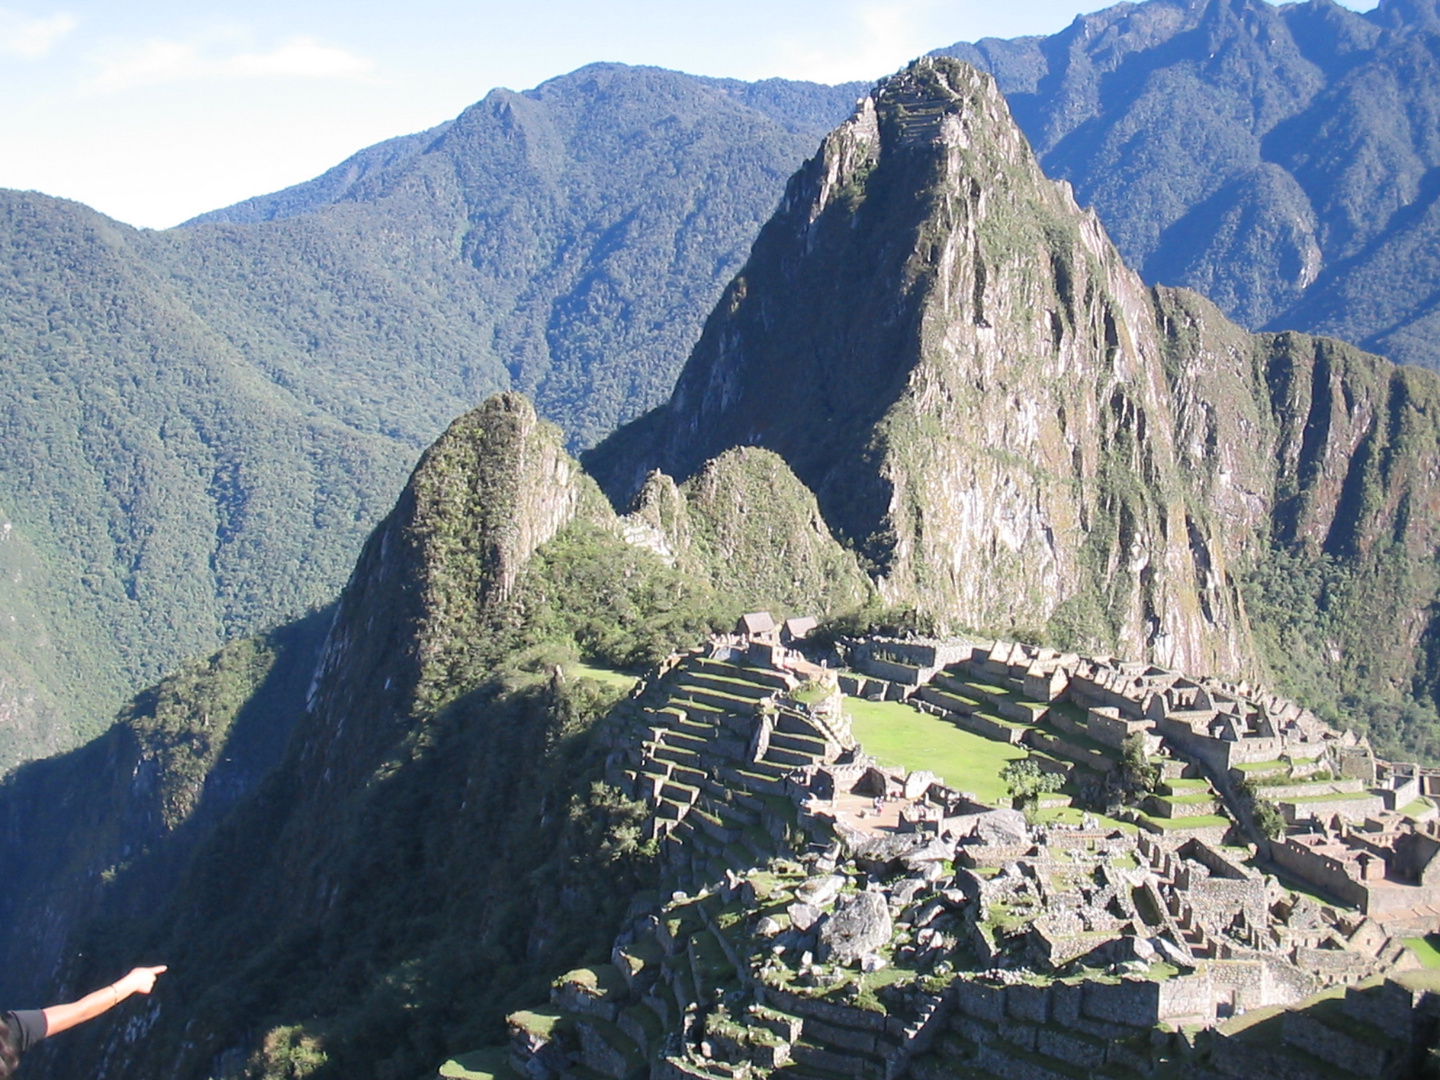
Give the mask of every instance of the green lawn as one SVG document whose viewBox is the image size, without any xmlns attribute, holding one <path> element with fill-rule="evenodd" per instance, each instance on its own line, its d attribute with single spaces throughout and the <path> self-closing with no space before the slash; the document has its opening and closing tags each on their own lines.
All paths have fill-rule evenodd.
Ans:
<svg viewBox="0 0 1440 1080">
<path fill-rule="evenodd" d="M 1422 937 L 1404 938 L 1404 942 L 1419 959 L 1426 969 L 1440 969 L 1440 939 L 1440 935 L 1432 935 Z"/>
<path fill-rule="evenodd" d="M 1025 748 L 994 741 L 963 730 L 948 721 L 899 702 L 875 702 L 846 697 L 845 708 L 852 718 L 854 734 L 865 750 L 883 764 L 935 772 L 950 788 L 975 794 L 981 801 L 1000 806 L 1008 805 L 1008 796 L 998 774 L 1007 762 L 1027 756 Z"/>
<path fill-rule="evenodd" d="M 1158 817 L 1146 814 L 1144 819 L 1163 831 L 1229 826 L 1231 822 L 1229 818 L 1219 815 L 1201 815 L 1173 818 Z"/>
<path fill-rule="evenodd" d="M 580 661 L 576 661 L 565 666 L 573 677 L 591 679 L 627 692 L 633 687 L 638 680 L 636 676 L 606 668 L 596 666 Z"/>
<path fill-rule="evenodd" d="M 1213 802 L 1217 799 L 1207 792 L 1193 794 L 1179 795 L 1158 795 L 1154 797 L 1173 805 L 1199 805 L 1203 803 Z"/>
<path fill-rule="evenodd" d="M 1195 778 L 1175 778 L 1161 781 L 1161 783 L 1168 786 L 1178 794 L 1181 790 L 1192 791 L 1210 791 L 1210 784 L 1208 780 Z"/>
<path fill-rule="evenodd" d="M 1307 804 L 1348 801 L 1357 801 L 1374 798 L 1367 790 L 1356 793 L 1333 793 L 1305 796 L 1281 797 L 1276 801 L 1297 804 Z"/>
</svg>

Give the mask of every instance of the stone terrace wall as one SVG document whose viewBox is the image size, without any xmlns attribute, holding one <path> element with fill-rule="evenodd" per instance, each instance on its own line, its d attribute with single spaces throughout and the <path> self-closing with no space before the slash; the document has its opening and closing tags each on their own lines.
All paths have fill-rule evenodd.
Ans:
<svg viewBox="0 0 1440 1080">
<path fill-rule="evenodd" d="M 1359 882 L 1351 878 L 1340 861 L 1285 842 L 1271 842 L 1270 857 L 1278 865 L 1304 880 L 1319 886 L 1346 903 L 1366 911 L 1369 891 Z"/>
</svg>

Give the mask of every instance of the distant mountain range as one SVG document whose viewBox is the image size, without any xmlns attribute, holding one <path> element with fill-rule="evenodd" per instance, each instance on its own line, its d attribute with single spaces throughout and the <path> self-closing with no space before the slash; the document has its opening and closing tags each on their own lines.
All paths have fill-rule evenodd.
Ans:
<svg viewBox="0 0 1440 1080">
<path fill-rule="evenodd" d="M 700 330 L 792 171 L 851 106 L 864 87 L 703 79 L 651 69 L 596 64 L 520 94 L 498 89 L 449 124 L 370 147 L 314 181 L 213 212 L 166 233 L 131 230 L 75 204 L 21 192 L 0 194 L 0 349 L 10 375 L 0 396 L 0 510 L 8 527 L 0 537 L 0 768 L 98 731 L 122 697 L 224 641 L 326 603 L 419 451 L 453 418 L 496 389 L 523 389 L 579 451 L 666 397 Z M 1149 0 L 1085 17 L 1053 36 L 942 49 L 993 71 L 1047 170 L 1071 182 L 1147 281 L 1195 286 L 1246 326 L 1331 332 L 1403 360 L 1438 366 L 1432 322 L 1440 284 L 1433 173 L 1439 162 L 1436 0 L 1393 0 L 1362 16 L 1323 0 L 1276 9 L 1261 0 Z"/>
<path fill-rule="evenodd" d="M 1243 326 L 1332 334 L 1399 362 L 1440 368 L 1440 35 L 1440 9 L 1435 0 L 1386 0 L 1362 15 L 1325 0 L 1275 6 L 1262 0 L 1146 0 L 1082 16 L 1058 35 L 1008 40 L 989 39 L 939 50 L 993 73 L 1049 176 L 1071 182 L 1081 205 L 1093 206 L 1128 262 L 1149 282 L 1187 286 L 1203 293 Z"/>
</svg>

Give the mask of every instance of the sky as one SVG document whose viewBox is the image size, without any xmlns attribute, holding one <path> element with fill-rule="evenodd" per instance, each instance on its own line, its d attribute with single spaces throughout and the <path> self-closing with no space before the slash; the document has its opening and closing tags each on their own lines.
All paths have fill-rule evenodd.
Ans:
<svg viewBox="0 0 1440 1080">
<path fill-rule="evenodd" d="M 596 60 L 656 65 L 697 74 L 752 79 L 775 76 L 829 82 L 876 79 L 924 52 L 959 41 L 1058 32 L 1080 13 L 1106 6 L 1105 0 L 728 0 L 508 0 L 254 0 L 226 3 L 183 0 L 0 0 L 0 187 L 32 189 L 82 202 L 131 225 L 163 229 L 208 210 L 309 179 L 367 145 L 447 121 L 498 85 L 522 90 Z M 1343 0 L 1358 11 L 1373 7 L 1376 0 Z"/>
</svg>

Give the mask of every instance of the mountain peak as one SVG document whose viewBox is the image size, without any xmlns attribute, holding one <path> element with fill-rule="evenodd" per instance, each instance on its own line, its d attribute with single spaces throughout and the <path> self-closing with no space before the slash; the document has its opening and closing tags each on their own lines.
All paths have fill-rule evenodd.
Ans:
<svg viewBox="0 0 1440 1080">
<path fill-rule="evenodd" d="M 1068 187 L 1045 179 L 990 76 L 949 58 L 930 56 L 880 83 L 791 180 L 785 199 L 710 319 L 668 403 L 599 446 L 586 463 L 614 500 L 626 501 L 652 467 L 683 480 L 733 445 L 758 445 L 778 452 L 815 495 L 828 526 L 866 556 L 886 600 L 927 610 L 944 624 L 1096 644 L 1174 665 L 1232 672 L 1253 671 L 1254 653 L 1230 560 L 1261 549 L 1273 477 L 1253 434 L 1273 423 L 1252 391 L 1258 376 L 1253 341 L 1207 304 L 1182 292 L 1151 293 L 1123 262 L 1094 215 L 1077 207 Z"/>
</svg>

